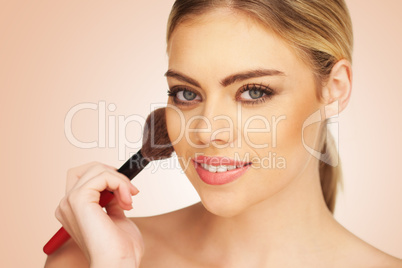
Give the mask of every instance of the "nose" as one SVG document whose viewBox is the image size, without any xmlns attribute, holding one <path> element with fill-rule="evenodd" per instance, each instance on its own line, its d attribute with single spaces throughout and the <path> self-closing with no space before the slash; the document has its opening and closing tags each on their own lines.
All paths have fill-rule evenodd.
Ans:
<svg viewBox="0 0 402 268">
<path fill-rule="evenodd" d="M 237 139 L 237 131 L 236 108 L 230 107 L 218 101 L 211 101 L 205 103 L 201 113 L 193 118 L 193 123 L 189 124 L 190 128 L 190 137 L 195 143 L 205 147 L 213 146 L 219 148 L 224 148 L 228 146 L 232 146 Z"/>
</svg>

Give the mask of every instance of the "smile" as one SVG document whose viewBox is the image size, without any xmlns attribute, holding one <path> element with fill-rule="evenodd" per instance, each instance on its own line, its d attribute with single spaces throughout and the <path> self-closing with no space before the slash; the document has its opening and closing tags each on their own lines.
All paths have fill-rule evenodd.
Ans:
<svg viewBox="0 0 402 268">
<path fill-rule="evenodd" d="M 236 161 L 226 157 L 216 157 L 218 156 L 211 157 L 203 156 L 199 156 L 193 160 L 194 166 L 201 180 L 210 185 L 221 185 L 229 183 L 234 181 L 244 174 L 248 170 L 252 163 L 246 162 Z"/>
<path fill-rule="evenodd" d="M 233 165 L 223 165 L 215 166 L 202 163 L 200 164 L 202 168 L 209 171 L 209 172 L 216 173 L 226 172 L 232 170 L 244 167 L 244 165 L 237 165 L 239 166 Z"/>
</svg>

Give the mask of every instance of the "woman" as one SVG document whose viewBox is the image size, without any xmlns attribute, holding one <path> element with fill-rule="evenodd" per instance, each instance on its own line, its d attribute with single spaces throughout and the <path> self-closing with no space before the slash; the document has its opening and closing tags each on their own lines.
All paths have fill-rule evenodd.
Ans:
<svg viewBox="0 0 402 268">
<path fill-rule="evenodd" d="M 68 174 L 68 193 L 55 213 L 74 239 L 48 258 L 46 267 L 303 267 L 402 267 L 401 261 L 374 248 L 344 229 L 333 217 L 337 183 L 340 179 L 340 166 L 336 163 L 337 155 L 326 129 L 326 120 L 344 109 L 349 101 L 352 84 L 352 34 L 350 18 L 344 0 L 263 0 L 177 0 L 173 7 L 169 21 L 167 39 L 168 43 L 169 69 L 166 74 L 169 86 L 169 99 L 166 114 L 168 134 L 185 172 L 200 196 L 202 202 L 174 212 L 152 217 L 127 219 L 122 211 L 132 209 L 130 197 L 139 192 L 127 179 L 113 168 L 102 164 L 92 163 L 71 169 Z M 116 198 L 107 208 L 107 215 L 98 204 L 99 193 L 105 189 L 115 192 Z"/>
</svg>

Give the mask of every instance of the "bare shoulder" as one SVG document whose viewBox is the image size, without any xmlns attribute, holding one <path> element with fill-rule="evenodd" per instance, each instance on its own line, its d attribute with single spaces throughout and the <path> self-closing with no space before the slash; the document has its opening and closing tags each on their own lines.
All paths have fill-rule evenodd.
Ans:
<svg viewBox="0 0 402 268">
<path fill-rule="evenodd" d="M 195 267 L 195 265 L 183 259 L 184 254 L 181 251 L 185 246 L 188 234 L 186 231 L 191 224 L 190 221 L 194 220 L 194 215 L 200 206 L 199 203 L 182 209 L 168 213 L 156 216 L 132 218 L 131 219 L 139 228 L 143 237 L 145 246 L 145 252 L 141 262 L 141 268 L 154 267 Z"/>
<path fill-rule="evenodd" d="M 356 260 L 356 263 L 361 263 L 366 266 L 363 267 L 368 267 L 395 268 L 402 268 L 402 260 L 388 254 L 380 250 L 369 245 L 369 248 L 365 250 L 363 248 L 362 253 L 360 256 L 363 257 L 359 260 Z"/>
<path fill-rule="evenodd" d="M 343 243 L 343 247 L 342 254 L 344 262 L 341 261 L 341 267 L 354 267 L 393 268 L 402 268 L 402 260 L 388 254 L 369 244 L 361 239 L 350 233 L 349 238 L 346 243 Z"/>
<path fill-rule="evenodd" d="M 368 244 L 367 245 L 367 250 L 363 253 L 366 253 L 362 256 L 365 256 L 367 264 L 372 266 L 368 266 L 366 267 L 370 267 L 397 268 L 402 268 L 402 260 L 386 253 Z"/>
<path fill-rule="evenodd" d="M 202 207 L 201 203 L 196 203 L 196 204 L 168 213 L 154 216 L 146 217 L 140 217 L 130 218 L 138 227 L 141 231 L 143 235 L 147 236 L 158 236 L 158 238 L 169 238 L 172 236 L 172 232 L 179 231 L 183 231 L 183 225 L 187 225 L 189 221 L 193 220 L 195 216 Z"/>
<path fill-rule="evenodd" d="M 89 264 L 86 258 L 81 250 L 78 245 L 71 239 L 67 242 L 60 248 L 52 254 L 48 256 L 45 264 L 45 268 L 68 268 L 72 267 L 81 268 L 88 268 Z"/>
</svg>

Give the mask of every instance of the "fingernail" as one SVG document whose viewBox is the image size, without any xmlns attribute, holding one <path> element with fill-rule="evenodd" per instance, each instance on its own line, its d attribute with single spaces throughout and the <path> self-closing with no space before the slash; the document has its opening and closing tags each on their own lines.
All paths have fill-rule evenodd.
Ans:
<svg viewBox="0 0 402 268">
<path fill-rule="evenodd" d="M 131 185 L 132 187 L 131 186 L 132 190 L 132 195 L 135 195 L 139 193 L 139 190 L 133 185 Z"/>
</svg>

